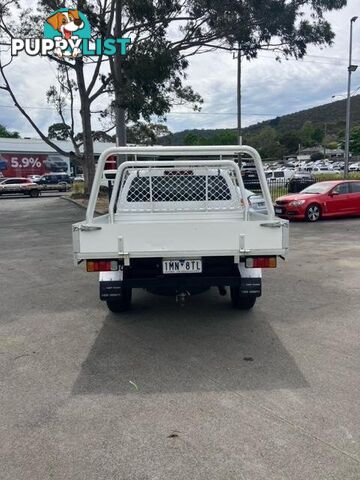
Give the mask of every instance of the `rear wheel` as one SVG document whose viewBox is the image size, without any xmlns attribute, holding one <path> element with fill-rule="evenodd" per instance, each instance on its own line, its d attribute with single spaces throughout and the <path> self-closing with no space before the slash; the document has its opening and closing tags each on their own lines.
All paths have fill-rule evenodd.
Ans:
<svg viewBox="0 0 360 480">
<path fill-rule="evenodd" d="M 319 205 L 317 204 L 312 204 L 307 208 L 305 216 L 306 220 L 310 222 L 314 222 L 318 221 L 321 217 L 321 209 Z"/>
<path fill-rule="evenodd" d="M 256 296 L 252 294 L 242 294 L 240 291 L 240 287 L 230 287 L 230 293 L 232 306 L 237 309 L 242 310 L 247 310 L 252 309 L 256 302 Z"/>
<path fill-rule="evenodd" d="M 132 293 L 132 289 L 128 288 L 122 287 L 121 292 L 121 297 L 117 297 L 116 299 L 107 300 L 106 302 L 109 310 L 114 313 L 120 313 L 129 310 L 131 306 Z"/>
<path fill-rule="evenodd" d="M 30 197 L 34 198 L 39 197 L 39 192 L 40 194 L 39 190 L 37 190 L 33 189 L 35 190 L 30 190 L 30 194 L 29 192 Z"/>
</svg>

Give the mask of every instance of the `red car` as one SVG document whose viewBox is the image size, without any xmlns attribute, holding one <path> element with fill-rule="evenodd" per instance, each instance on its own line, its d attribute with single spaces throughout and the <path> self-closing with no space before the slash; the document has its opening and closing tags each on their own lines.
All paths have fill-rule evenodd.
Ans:
<svg viewBox="0 0 360 480">
<path fill-rule="evenodd" d="M 315 183 L 296 194 L 290 194 L 282 196 L 276 199 L 274 207 L 276 216 L 288 219 L 300 219 L 314 222 L 322 218 L 341 216 L 353 216 L 360 215 L 360 180 L 338 180 L 336 181 L 327 181 Z"/>
</svg>

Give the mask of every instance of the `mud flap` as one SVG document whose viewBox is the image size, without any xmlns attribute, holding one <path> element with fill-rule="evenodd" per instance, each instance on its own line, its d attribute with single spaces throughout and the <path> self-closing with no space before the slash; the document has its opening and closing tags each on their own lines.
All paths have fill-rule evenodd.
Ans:
<svg viewBox="0 0 360 480">
<path fill-rule="evenodd" d="M 99 276 L 100 298 L 102 300 L 107 300 L 114 299 L 118 298 L 122 296 L 121 292 L 123 276 L 123 270 L 112 272 L 100 272 Z"/>
<path fill-rule="evenodd" d="M 262 272 L 261 268 L 246 268 L 244 263 L 239 263 L 239 270 L 241 277 L 241 294 L 248 294 L 255 295 L 258 297 L 260 297 L 262 293 Z"/>
</svg>

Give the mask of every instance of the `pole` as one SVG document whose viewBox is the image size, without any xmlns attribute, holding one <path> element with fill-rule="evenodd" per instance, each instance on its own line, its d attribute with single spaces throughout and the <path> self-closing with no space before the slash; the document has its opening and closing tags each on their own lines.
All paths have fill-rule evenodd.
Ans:
<svg viewBox="0 0 360 480">
<path fill-rule="evenodd" d="M 237 127 L 238 141 L 239 145 L 242 145 L 242 127 L 241 116 L 242 118 L 241 103 L 242 98 L 241 95 L 241 55 L 240 44 L 238 44 L 237 65 Z M 240 152 L 238 155 L 238 164 L 241 171 L 242 168 L 242 156 Z"/>
<path fill-rule="evenodd" d="M 127 139 L 126 138 L 126 113 L 124 108 L 122 108 L 120 104 L 122 84 L 122 57 L 118 48 L 114 58 L 114 87 L 115 99 L 114 108 L 115 118 L 116 140 L 117 146 L 126 146 Z M 122 2 L 118 0 L 115 7 L 115 37 L 120 38 L 122 35 Z M 117 157 L 117 165 L 118 165 L 126 160 L 126 156 L 122 155 Z"/>
<path fill-rule="evenodd" d="M 351 75 L 353 70 L 352 61 L 352 41 L 353 23 L 356 21 L 357 17 L 353 17 L 350 21 L 350 32 L 349 51 L 349 55 L 348 78 L 347 102 L 346 111 L 346 120 L 345 143 L 344 178 L 347 178 L 348 174 L 349 161 L 349 157 L 350 151 L 349 152 L 350 136 L 350 125 L 351 103 Z"/>
<path fill-rule="evenodd" d="M 241 102 L 242 104 L 241 89 L 242 85 L 241 84 L 241 56 L 240 43 L 239 45 L 237 59 L 237 127 L 238 139 L 239 145 L 242 145 L 242 124 L 241 119 L 242 115 Z"/>
</svg>

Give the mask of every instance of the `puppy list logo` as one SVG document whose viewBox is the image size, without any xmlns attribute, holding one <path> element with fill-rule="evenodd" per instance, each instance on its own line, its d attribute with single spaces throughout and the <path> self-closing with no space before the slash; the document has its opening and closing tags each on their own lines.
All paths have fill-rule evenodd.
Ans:
<svg viewBox="0 0 360 480">
<path fill-rule="evenodd" d="M 27 38 L 23 39 L 17 38 L 12 39 L 11 46 L 11 55 L 16 56 L 22 51 L 31 56 L 41 55 L 44 56 L 51 53 L 59 57 L 75 58 L 81 56 L 97 56 L 104 55 L 108 56 L 115 55 L 119 50 L 121 55 L 127 54 L 127 47 L 131 42 L 131 38 L 97 38 L 91 44 L 91 28 L 87 16 L 78 10 L 62 8 L 56 11 L 46 20 L 44 27 L 44 38 Z"/>
</svg>

